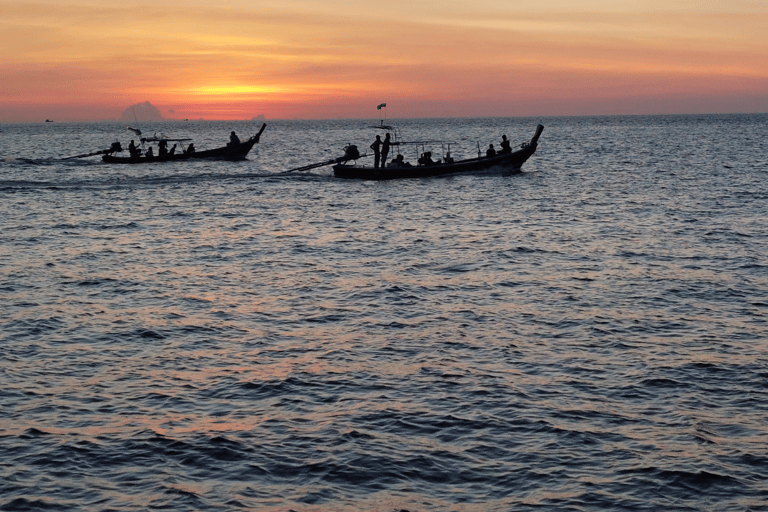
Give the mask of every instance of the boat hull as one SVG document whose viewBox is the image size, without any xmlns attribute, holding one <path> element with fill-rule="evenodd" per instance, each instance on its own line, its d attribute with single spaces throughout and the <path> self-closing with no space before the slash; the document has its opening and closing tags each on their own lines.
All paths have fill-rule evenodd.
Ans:
<svg viewBox="0 0 768 512">
<path fill-rule="evenodd" d="M 155 156 L 148 158 L 146 156 L 132 157 L 120 157 L 112 155 L 104 155 L 102 158 L 103 162 L 113 164 L 141 164 L 166 162 L 190 159 L 191 155 L 189 154 L 181 153 L 177 154 L 160 156 Z"/>
<path fill-rule="evenodd" d="M 196 159 L 212 159 L 236 161 L 237 160 L 244 160 L 253 147 L 258 142 L 258 138 L 254 136 L 236 145 L 229 145 L 224 147 L 191 153 L 191 158 Z"/>
<path fill-rule="evenodd" d="M 543 126 L 539 125 L 535 134 L 531 141 L 520 149 L 516 151 L 491 157 L 484 157 L 462 160 L 447 164 L 423 165 L 408 167 L 393 167 L 377 168 L 344 163 L 333 166 L 334 175 L 339 178 L 350 179 L 384 180 L 432 177 L 452 174 L 481 173 L 497 168 L 507 172 L 520 172 L 521 167 L 536 151 L 539 136 L 543 130 Z"/>
</svg>

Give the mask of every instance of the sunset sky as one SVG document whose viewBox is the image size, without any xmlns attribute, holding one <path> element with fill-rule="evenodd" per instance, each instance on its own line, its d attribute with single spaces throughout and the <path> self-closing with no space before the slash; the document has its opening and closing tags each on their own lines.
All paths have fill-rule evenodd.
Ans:
<svg viewBox="0 0 768 512">
<path fill-rule="evenodd" d="M 537 116 L 558 115 L 768 112 L 768 2 L 729 0 L 523 0 L 356 1 L 350 0 L 255 0 L 124 2 L 97 0 L 0 1 L 0 122 L 76 121 L 117 119 L 129 105 L 149 101 L 167 118 L 248 119 L 261 114 L 269 118 L 376 118 L 375 105 L 387 101 L 389 117 Z"/>
</svg>

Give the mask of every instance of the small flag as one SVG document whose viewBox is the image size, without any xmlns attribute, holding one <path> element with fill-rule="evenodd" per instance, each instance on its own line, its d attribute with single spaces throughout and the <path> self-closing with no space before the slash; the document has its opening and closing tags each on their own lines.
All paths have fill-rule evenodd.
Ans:
<svg viewBox="0 0 768 512">
<path fill-rule="evenodd" d="M 386 107 L 386 103 L 382 103 L 377 106 L 378 111 L 379 109 L 380 111 L 382 107 Z"/>
</svg>

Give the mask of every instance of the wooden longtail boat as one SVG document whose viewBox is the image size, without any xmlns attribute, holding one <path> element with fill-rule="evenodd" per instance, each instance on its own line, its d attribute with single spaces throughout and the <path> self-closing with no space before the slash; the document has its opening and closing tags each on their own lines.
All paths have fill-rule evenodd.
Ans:
<svg viewBox="0 0 768 512">
<path fill-rule="evenodd" d="M 111 153 L 103 155 L 102 159 L 105 163 L 120 164 L 140 164 L 175 161 L 193 159 L 213 159 L 234 161 L 239 160 L 244 160 L 255 144 L 259 142 L 260 137 L 266 127 L 264 123 L 257 134 L 237 144 L 229 144 L 223 147 L 200 151 L 185 151 L 182 145 L 182 152 L 172 154 L 156 155 L 149 157 L 144 155 L 140 156 L 129 156 L 125 157 L 117 156 Z M 144 138 L 141 142 L 158 142 L 162 140 L 169 142 L 177 142 L 184 143 L 192 139 Z"/>
<path fill-rule="evenodd" d="M 472 173 L 488 171 L 493 168 L 500 168 L 508 171 L 519 172 L 522 165 L 535 153 L 539 138 L 544 128 L 540 123 L 531 141 L 523 144 L 520 149 L 506 153 L 501 153 L 491 157 L 481 157 L 455 161 L 447 163 L 443 162 L 429 165 L 403 166 L 390 166 L 378 168 L 369 166 L 361 166 L 347 161 L 339 163 L 333 166 L 334 175 L 339 178 L 353 179 L 384 180 L 411 178 L 419 178 L 459 173 Z"/>
</svg>

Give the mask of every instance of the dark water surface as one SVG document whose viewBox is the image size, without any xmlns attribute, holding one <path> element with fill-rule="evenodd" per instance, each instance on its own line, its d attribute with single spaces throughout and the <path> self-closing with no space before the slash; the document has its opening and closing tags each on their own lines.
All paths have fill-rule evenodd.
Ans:
<svg viewBox="0 0 768 512">
<path fill-rule="evenodd" d="M 375 183 L 336 180 L 327 167 L 299 175 L 280 175 L 282 170 L 339 156 L 347 142 L 366 148 L 376 134 L 365 121 L 271 122 L 248 162 L 183 162 L 142 166 L 103 165 L 96 159 L 57 159 L 130 140 L 122 124 L 0 125 L 0 510 L 144 511 L 294 510 L 301 511 L 735 510 L 768 511 L 768 115 L 516 119 L 413 120 L 398 122 L 406 138 L 451 140 L 454 157 L 471 156 L 505 133 L 515 142 L 527 141 L 540 121 L 546 126 L 538 151 L 519 174 L 452 177 Z M 258 123 L 168 122 L 143 129 L 194 138 L 199 150 L 223 144 L 233 128 L 243 137 L 258 130 Z M 416 147 L 404 152 L 414 162 Z"/>
</svg>

